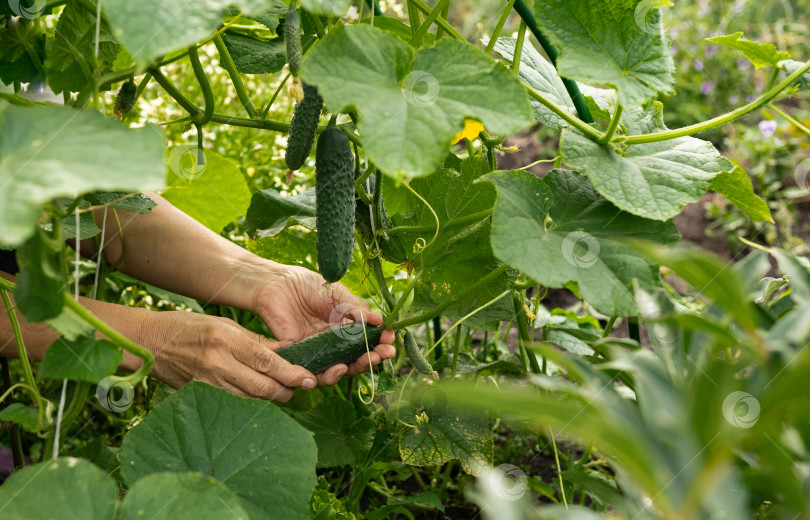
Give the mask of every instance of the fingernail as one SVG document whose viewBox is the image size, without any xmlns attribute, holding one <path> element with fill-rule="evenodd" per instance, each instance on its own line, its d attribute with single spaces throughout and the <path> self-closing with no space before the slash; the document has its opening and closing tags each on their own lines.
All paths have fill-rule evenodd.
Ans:
<svg viewBox="0 0 810 520">
<path fill-rule="evenodd" d="M 314 389 L 316 386 L 316 381 L 310 378 L 305 378 L 302 383 L 302 388 L 309 389 Z"/>
</svg>

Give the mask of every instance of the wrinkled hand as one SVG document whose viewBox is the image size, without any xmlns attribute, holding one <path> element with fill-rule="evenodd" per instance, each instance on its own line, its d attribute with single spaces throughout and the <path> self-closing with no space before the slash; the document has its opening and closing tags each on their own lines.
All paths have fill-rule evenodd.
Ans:
<svg viewBox="0 0 810 520">
<path fill-rule="evenodd" d="M 318 274 L 301 267 L 285 266 L 282 271 L 257 290 L 252 310 L 263 319 L 278 340 L 289 342 L 295 342 L 342 323 L 364 320 L 371 325 L 382 325 L 382 318 L 370 312 L 368 305 L 339 283 L 332 283 L 328 290 L 324 286 L 324 279 Z M 348 366 L 343 364 L 336 365 L 317 375 L 319 385 L 334 385 L 345 375 L 353 375 L 368 371 L 369 362 L 375 365 L 394 356 L 396 352 L 391 344 L 394 340 L 394 332 L 384 331 L 379 344 L 375 346 L 369 355 L 363 355 Z"/>
<path fill-rule="evenodd" d="M 315 388 L 317 378 L 303 367 L 293 365 L 273 352 L 291 342 L 275 342 L 245 329 L 230 319 L 179 311 L 171 312 L 147 313 L 146 322 L 140 325 L 144 336 L 138 340 L 155 354 L 155 365 L 152 375 L 177 389 L 194 378 L 226 389 L 234 394 L 284 402 L 292 397 L 294 388 Z"/>
</svg>

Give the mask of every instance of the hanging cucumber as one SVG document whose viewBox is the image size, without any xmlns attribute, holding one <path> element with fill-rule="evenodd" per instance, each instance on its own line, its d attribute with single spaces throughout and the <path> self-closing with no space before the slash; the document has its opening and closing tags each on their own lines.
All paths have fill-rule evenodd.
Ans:
<svg viewBox="0 0 810 520">
<path fill-rule="evenodd" d="M 429 375 L 434 379 L 438 379 L 438 374 L 431 365 L 425 358 L 417 344 L 415 338 L 411 332 L 407 331 L 404 336 L 404 344 L 406 353 L 412 365 L 421 373 Z"/>
<path fill-rule="evenodd" d="M 135 104 L 137 92 L 137 86 L 132 78 L 122 84 L 117 94 L 114 108 L 114 112 L 120 119 L 133 109 Z"/>
<path fill-rule="evenodd" d="M 317 261 L 322 276 L 329 282 L 336 282 L 344 276 L 351 262 L 354 242 L 355 215 L 354 160 L 349 140 L 342 130 L 335 126 L 329 126 L 319 137 L 316 149 L 316 219 Z"/>
<path fill-rule="evenodd" d="M 379 343 L 383 328 L 366 325 L 363 332 L 364 323 L 349 323 L 317 334 L 287 347 L 277 350 L 276 354 L 293 364 L 300 365 L 314 374 L 320 373 L 337 364 L 349 364 L 367 352 L 366 347 L 371 350 Z"/>
<path fill-rule="evenodd" d="M 300 102 L 304 96 L 300 81 L 298 77 L 302 58 L 301 31 L 300 17 L 296 9 L 296 1 L 291 1 L 285 20 L 284 27 L 284 34 L 287 59 L 292 79 L 290 86 L 290 96 Z"/>
<path fill-rule="evenodd" d="M 386 231 L 392 227 L 391 223 L 385 208 L 384 202 L 380 198 L 380 217 L 381 221 L 377 225 L 379 230 L 383 231 L 378 236 L 378 243 L 382 257 L 391 263 L 402 264 L 407 260 L 407 250 L 396 236 L 387 236 Z M 369 245 L 373 245 L 374 234 L 372 228 L 372 207 L 364 202 L 361 198 L 357 198 L 355 213 L 357 229 L 365 243 Z M 372 176 L 368 178 L 370 189 L 369 198 L 373 197 L 376 181 L 375 177 Z"/>
<path fill-rule="evenodd" d="M 290 171 L 298 170 L 304 163 L 310 154 L 315 138 L 322 107 L 323 101 L 315 86 L 304 84 L 303 88 L 304 96 L 302 101 L 296 105 L 291 122 L 288 143 L 285 158 L 286 165 Z"/>
</svg>

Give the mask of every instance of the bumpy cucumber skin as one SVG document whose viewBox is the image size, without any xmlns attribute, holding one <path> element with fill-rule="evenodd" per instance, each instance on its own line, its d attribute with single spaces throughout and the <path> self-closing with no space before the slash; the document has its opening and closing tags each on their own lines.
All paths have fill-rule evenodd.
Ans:
<svg viewBox="0 0 810 520">
<path fill-rule="evenodd" d="M 114 109 L 115 113 L 121 116 L 125 115 L 133 109 L 135 104 L 137 91 L 137 86 L 134 81 L 131 79 L 122 84 L 117 94 Z"/>
<path fill-rule="evenodd" d="M 291 363 L 302 366 L 314 374 L 320 373 L 337 364 L 350 364 L 366 352 L 366 337 L 368 341 L 368 347 L 371 351 L 379 342 L 383 328 L 366 325 L 364 335 L 362 323 L 349 323 L 317 334 L 285 348 L 280 349 L 275 353 Z"/>
<path fill-rule="evenodd" d="M 438 379 L 438 373 L 434 371 L 432 365 L 427 361 L 419 348 L 414 336 L 411 332 L 407 331 L 404 336 L 404 344 L 406 353 L 411 363 L 418 372 L 431 376 L 434 379 Z"/>
<path fill-rule="evenodd" d="M 386 260 L 393 263 L 400 264 L 404 263 L 407 259 L 407 250 L 396 236 L 390 237 L 385 234 L 381 234 L 378 238 L 378 243 L 381 250 L 381 256 Z M 362 199 L 358 198 L 356 202 L 356 207 L 355 211 L 356 219 L 356 226 L 362 238 L 370 246 L 373 242 L 374 235 L 371 224 L 371 206 L 367 205 Z M 389 218 L 383 201 L 381 199 L 381 220 L 383 221 L 378 224 L 384 231 L 390 229 L 392 225 Z M 370 189 L 369 198 L 373 198 L 376 180 L 374 176 L 369 177 Z"/>
<path fill-rule="evenodd" d="M 354 242 L 355 215 L 354 160 L 349 140 L 342 130 L 334 126 L 329 126 L 319 137 L 316 149 L 316 216 L 318 265 L 321 275 L 329 282 L 336 282 L 344 276 L 351 262 Z"/>
<path fill-rule="evenodd" d="M 284 33 L 286 48 L 286 53 L 290 71 L 293 77 L 298 77 L 302 56 L 300 18 L 296 9 L 291 6 L 285 19 Z"/>
<path fill-rule="evenodd" d="M 290 170 L 297 170 L 304 164 L 310 153 L 314 143 L 321 112 L 323 101 L 315 86 L 303 85 L 304 99 L 296 105 L 291 122 L 289 138 L 285 158 L 285 163 Z"/>
</svg>

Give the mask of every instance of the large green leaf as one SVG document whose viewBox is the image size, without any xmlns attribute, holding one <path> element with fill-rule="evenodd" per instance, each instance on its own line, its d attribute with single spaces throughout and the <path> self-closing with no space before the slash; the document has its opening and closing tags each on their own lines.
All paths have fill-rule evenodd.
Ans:
<svg viewBox="0 0 810 520">
<path fill-rule="evenodd" d="M 118 38 L 139 65 L 145 65 L 152 59 L 195 43 L 212 33 L 222 21 L 230 6 L 237 5 L 245 15 L 265 12 L 278 3 L 271 0 L 205 0 L 195 1 L 192 6 L 184 0 L 145 0 L 134 2 L 127 0 L 105 0 L 104 5 L 105 13 Z"/>
<path fill-rule="evenodd" d="M 29 431 L 35 431 L 39 418 L 39 413 L 37 409 L 25 405 L 21 403 L 13 403 L 0 410 L 0 422 L 12 422 L 20 425 Z"/>
<path fill-rule="evenodd" d="M 416 176 L 431 174 L 439 167 L 453 138 L 463 127 L 465 118 L 479 119 L 494 134 L 510 134 L 528 124 L 530 112 L 527 95 L 515 77 L 503 66 L 469 45 L 447 38 L 441 40 L 434 46 L 416 51 L 389 32 L 363 25 L 334 29 L 309 52 L 303 61 L 301 75 L 306 82 L 318 86 L 327 106 L 333 113 L 353 106 L 360 116 L 359 128 L 364 147 L 374 161 L 386 174 Z"/>
<path fill-rule="evenodd" d="M 752 220 L 756 222 L 773 222 L 769 208 L 766 202 L 755 193 L 751 179 L 741 167 L 736 166 L 729 172 L 722 172 L 713 178 L 708 188 L 723 195 L 738 207 Z"/>
<path fill-rule="evenodd" d="M 561 76 L 588 83 L 611 85 L 618 90 L 619 102 L 626 108 L 637 107 L 660 93 L 672 93 L 674 88 L 674 65 L 670 52 L 668 39 L 664 33 L 658 10 L 649 10 L 648 0 L 607 0 L 596 2 L 589 0 L 535 0 L 534 10 L 539 27 L 561 51 L 557 64 Z"/>
<path fill-rule="evenodd" d="M 223 519 L 246 520 L 250 518 L 243 508 L 237 496 L 228 488 L 214 479 L 197 473 L 155 473 L 140 479 L 129 489 L 121 507 L 120 520 L 142 520 L 146 518 L 153 520 L 219 520 Z"/>
<path fill-rule="evenodd" d="M 80 111 L 60 106 L 19 107 L 10 105 L 5 111 L 0 136 L 0 148 L 3 152 L 0 163 L 0 236 L 7 245 L 17 245 L 33 234 L 44 202 L 60 196 L 76 196 L 93 190 L 119 190 L 138 191 L 161 188 L 163 184 L 164 159 L 162 135 L 153 127 L 135 130 L 124 127 L 113 119 L 104 117 L 93 111 Z"/>
<path fill-rule="evenodd" d="M 210 150 L 204 150 L 204 162 L 190 165 L 191 160 L 196 160 L 196 148 L 185 145 L 180 145 L 170 150 L 166 183 L 169 188 L 163 193 L 164 197 L 181 210 L 212 230 L 218 233 L 229 223 L 238 217 L 245 215 L 250 202 L 250 191 L 240 170 L 236 163 Z"/>
<path fill-rule="evenodd" d="M 756 69 L 771 66 L 776 67 L 781 61 L 789 59 L 790 55 L 786 52 L 779 51 L 773 44 L 765 43 L 742 39 L 743 33 L 739 32 L 734 34 L 719 36 L 708 38 L 709 41 L 716 43 L 741 51 L 749 61 L 753 63 Z"/>
<path fill-rule="evenodd" d="M 495 184 L 498 194 L 493 218 L 491 242 L 494 253 L 502 261 L 519 269 L 547 287 L 563 287 L 571 281 L 577 282 L 581 295 L 601 312 L 610 315 L 633 315 L 636 311 L 635 301 L 628 285 L 635 278 L 644 286 L 653 285 L 657 279 L 657 269 L 626 247 L 616 243 L 616 239 L 633 237 L 666 242 L 677 241 L 678 233 L 673 223 L 647 220 L 622 211 L 600 196 L 585 178 L 567 170 L 554 170 L 541 180 L 524 171 L 497 171 L 483 178 Z"/>
<path fill-rule="evenodd" d="M 367 417 L 357 418 L 353 405 L 341 397 L 333 395 L 320 403 L 311 411 L 296 413 L 295 417 L 298 422 L 313 433 L 318 449 L 318 467 L 329 467 L 345 465 L 354 465 L 363 463 L 371 445 L 376 428 L 374 421 Z"/>
<path fill-rule="evenodd" d="M 113 479 L 104 471 L 85 460 L 74 458 L 58 458 L 49 461 L 29 466 L 12 474 L 0 488 L 0 514 L 5 518 L 20 520 L 109 520 L 114 518 L 117 503 L 118 489 Z"/>
<path fill-rule="evenodd" d="M 95 56 L 96 26 L 96 12 L 87 10 L 78 1 L 70 1 L 60 15 L 56 28 L 55 37 L 48 40 L 45 66 L 48 74 L 48 82 L 55 93 L 81 91 L 91 87 L 94 70 L 97 66 L 102 75 L 110 71 L 120 47 L 105 21 L 100 24 L 98 38 L 98 60 Z"/>
<path fill-rule="evenodd" d="M 555 67 L 546 59 L 527 41 L 524 44 L 521 57 L 520 77 L 529 85 L 541 93 L 572 116 L 578 117 L 576 109 Z M 533 99 L 531 105 L 535 118 L 546 126 L 558 130 L 570 126 L 563 119 L 544 105 Z M 494 50 L 509 61 L 513 61 L 516 38 L 500 37 L 494 45 Z"/>
<path fill-rule="evenodd" d="M 734 166 L 730 161 L 722 156 L 710 142 L 690 137 L 628 146 L 625 151 L 617 151 L 609 145 L 597 144 L 575 130 L 565 129 L 562 134 L 560 149 L 564 164 L 580 170 L 589 177 L 597 191 L 621 209 L 650 219 L 667 220 L 678 214 L 687 203 L 697 201 L 708 188 L 712 179 L 719 173 L 732 170 Z M 621 119 L 630 135 L 648 134 L 666 130 L 663 120 L 661 103 L 655 103 L 646 110 L 629 112 Z"/>
<path fill-rule="evenodd" d="M 67 379 L 97 383 L 106 377 L 114 373 L 119 364 L 123 362 L 123 356 L 121 348 L 106 340 L 98 340 L 91 334 L 71 341 L 63 338 L 59 338 L 49 346 L 44 355 L 38 373 L 38 378 Z"/>
<path fill-rule="evenodd" d="M 121 454 L 123 476 L 129 484 L 151 473 L 194 471 L 214 478 L 223 483 L 241 498 L 242 505 L 252 518 L 305 519 L 311 493 L 316 484 L 315 467 L 317 456 L 316 446 L 310 433 L 270 402 L 240 397 L 198 381 L 192 381 L 165 400 L 124 437 Z"/>
<path fill-rule="evenodd" d="M 35 234 L 24 242 L 16 251 L 16 256 L 20 271 L 17 277 L 14 295 L 16 305 L 18 309 L 28 321 L 37 322 L 56 318 L 62 313 L 64 284 L 61 277 L 61 272 L 57 257 L 62 245 L 48 238 L 43 231 L 37 229 Z"/>
<path fill-rule="evenodd" d="M 261 190 L 253 193 L 245 219 L 245 229 L 252 238 L 265 238 L 277 235 L 289 225 L 294 224 L 299 224 L 309 229 L 315 229 L 315 188 L 310 188 L 298 195 L 284 196 L 274 189 Z"/>
<path fill-rule="evenodd" d="M 24 18 L 13 18 L 6 21 L 6 28 L 0 28 L 0 81 L 8 85 L 14 82 L 28 83 L 38 79 L 41 71 L 37 67 L 37 63 L 41 64 L 45 54 L 45 37 L 41 24 Z"/>
<path fill-rule="evenodd" d="M 412 180 L 410 185 L 432 208 L 439 220 L 439 231 L 434 242 L 436 221 L 428 206 L 404 187 L 395 188 L 393 180 L 384 185 L 385 200 L 391 212 L 400 211 L 390 217 L 395 226 L 417 226 L 421 229 L 399 234 L 400 240 L 411 251 L 413 246 L 427 245 L 420 254 L 410 256 L 410 262 L 413 268 L 425 270 L 416 287 L 415 309 L 432 307 L 461 292 L 499 266 L 500 262 L 494 257 L 489 243 L 491 210 L 495 200 L 495 191 L 487 183 L 476 183 L 477 179 L 490 171 L 484 159 L 474 157 L 463 160 L 459 171 L 443 169 L 429 176 Z M 487 302 L 510 286 L 517 273 L 507 271 L 453 307 L 468 311 Z"/>
<path fill-rule="evenodd" d="M 790 75 L 797 71 L 806 64 L 795 60 L 786 60 L 780 63 L 780 65 L 785 71 L 786 75 Z M 795 85 L 804 88 L 810 87 L 810 70 L 801 75 L 796 81 Z"/>
<path fill-rule="evenodd" d="M 432 466 L 441 465 L 452 460 L 458 460 L 466 472 L 477 475 L 492 465 L 494 444 L 492 432 L 487 421 L 479 416 L 473 415 L 452 407 L 436 406 L 434 410 L 427 411 L 427 421 L 420 424 L 415 428 L 409 428 L 400 440 L 399 449 L 402 460 L 407 464 L 419 466 Z"/>
<path fill-rule="evenodd" d="M 242 73 L 252 74 L 273 73 L 282 69 L 286 63 L 286 45 L 282 38 L 265 41 L 248 36 L 233 32 L 226 32 L 223 36 L 223 40 L 231 56 L 238 71 Z"/>
</svg>

